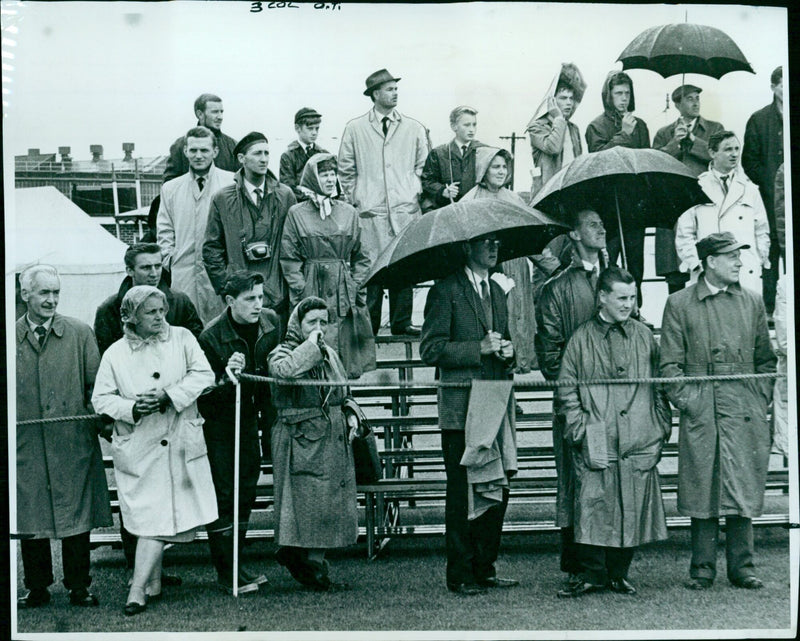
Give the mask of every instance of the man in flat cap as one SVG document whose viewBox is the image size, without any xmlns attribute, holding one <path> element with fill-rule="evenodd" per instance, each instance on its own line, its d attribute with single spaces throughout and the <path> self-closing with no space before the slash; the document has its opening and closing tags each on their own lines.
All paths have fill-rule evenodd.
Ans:
<svg viewBox="0 0 800 641">
<path fill-rule="evenodd" d="M 429 149 L 426 129 L 421 123 L 397 111 L 399 77 L 395 78 L 384 68 L 367 77 L 364 94 L 372 100 L 373 106 L 367 113 L 348 122 L 343 133 L 338 157 L 339 177 L 345 197 L 359 211 L 363 248 L 373 261 L 398 233 L 421 214 L 419 196 L 422 190 L 420 178 Z M 418 335 L 421 329 L 411 324 L 412 304 L 412 288 L 402 289 L 389 289 L 391 333 Z M 376 336 L 380 327 L 383 292 L 381 286 L 369 286 L 367 290 L 367 303 L 370 310 L 373 331 Z"/>
<path fill-rule="evenodd" d="M 292 189 L 298 202 L 308 199 L 298 188 L 302 172 L 308 159 L 316 153 L 329 153 L 315 144 L 318 136 L 322 115 L 312 108 L 303 107 L 294 116 L 294 126 L 297 133 L 298 139 L 290 143 L 286 151 L 281 155 L 280 162 L 279 181 Z"/>
<path fill-rule="evenodd" d="M 214 135 L 218 152 L 214 162 L 215 166 L 223 170 L 235 172 L 239 166 L 235 155 L 233 151 L 236 144 L 236 140 L 220 131 L 223 119 L 223 105 L 222 100 L 219 96 L 209 93 L 202 93 L 195 101 L 193 106 L 195 115 L 197 119 L 197 127 L 206 127 L 212 131 Z M 163 177 L 163 183 L 187 173 L 190 168 L 190 163 L 185 153 L 186 137 L 181 135 L 171 146 Z"/>
<path fill-rule="evenodd" d="M 269 169 L 269 145 L 266 136 L 259 132 L 250 132 L 233 149 L 241 166 L 234 176 L 234 184 L 222 188 L 212 197 L 203 249 L 203 259 L 207 273 L 216 293 L 222 296 L 227 278 L 234 271 L 243 269 L 261 274 L 264 278 L 264 306 L 276 312 L 286 326 L 288 319 L 288 296 L 280 265 L 280 246 L 284 223 L 289 208 L 297 202 L 291 189 L 281 184 Z"/>
<path fill-rule="evenodd" d="M 771 446 L 770 426 L 767 421 L 767 407 L 772 397 L 773 379 L 742 379 L 736 380 L 670 383 L 665 386 L 669 399 L 680 411 L 678 491 L 678 511 L 691 518 L 691 557 L 689 589 L 704 590 L 711 587 L 716 575 L 716 556 L 719 516 L 726 517 L 726 565 L 728 579 L 735 587 L 757 589 L 764 586 L 754 573 L 752 518 L 761 514 Z M 764 305 L 760 294 L 739 286 L 740 251 L 749 247 L 738 241 L 730 231 L 709 234 L 695 245 L 703 270 L 698 282 L 670 296 L 667 301 L 662 322 L 660 372 L 662 377 L 688 377 L 714 375 L 743 375 L 776 371 L 776 357 L 771 348 Z"/>
<path fill-rule="evenodd" d="M 698 177 L 698 182 L 712 203 L 695 205 L 680 216 L 675 226 L 675 244 L 681 271 L 689 273 L 691 283 L 695 282 L 701 270 L 701 263 L 695 248 L 695 243 L 713 232 L 730 231 L 740 242 L 747 243 L 747 249 L 741 252 L 742 268 L 739 281 L 742 287 L 761 293 L 762 285 L 762 268 L 770 267 L 770 229 L 765 208 L 758 189 L 748 178 L 739 166 L 740 144 L 735 132 L 723 130 L 712 135 L 708 143 L 709 154 L 712 158 L 709 169 Z"/>
<path fill-rule="evenodd" d="M 708 147 L 708 140 L 711 135 L 724 130 L 723 124 L 713 121 L 707 120 L 700 115 L 700 94 L 703 90 L 695 85 L 686 84 L 675 89 L 672 94 L 672 100 L 680 115 L 676 121 L 658 130 L 653 142 L 653 147 L 678 159 L 696 176 L 706 171 L 711 160 Z M 656 227 L 655 244 L 655 263 L 657 275 L 665 277 L 670 295 L 683 288 L 690 277 L 679 269 L 680 260 L 675 249 L 675 231 Z"/>
</svg>

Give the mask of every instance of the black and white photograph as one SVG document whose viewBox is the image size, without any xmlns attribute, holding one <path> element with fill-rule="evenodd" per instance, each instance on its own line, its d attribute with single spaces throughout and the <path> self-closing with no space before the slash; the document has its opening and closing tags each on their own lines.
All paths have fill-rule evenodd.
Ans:
<svg viewBox="0 0 800 641">
<path fill-rule="evenodd" d="M 169 2 L 1 1 L 8 538 L 4 637 L 23 640 L 78 639 L 657 639 L 796 638 L 800 576 L 795 291 L 792 203 L 789 8 L 784 6 L 527 2 L 380 3 L 173 0 Z"/>
</svg>

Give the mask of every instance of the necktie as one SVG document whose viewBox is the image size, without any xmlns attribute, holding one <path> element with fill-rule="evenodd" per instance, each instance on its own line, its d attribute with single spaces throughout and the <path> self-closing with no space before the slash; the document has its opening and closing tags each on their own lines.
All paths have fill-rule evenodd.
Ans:
<svg viewBox="0 0 800 641">
<path fill-rule="evenodd" d="M 589 280 L 593 289 L 596 290 L 598 277 L 598 269 L 596 265 L 591 271 L 587 270 L 588 274 Z"/>
<path fill-rule="evenodd" d="M 262 189 L 260 188 L 256 188 L 255 187 L 254 192 L 256 196 L 256 204 L 260 209 L 262 202 Z"/>
<path fill-rule="evenodd" d="M 486 320 L 490 331 L 493 329 L 493 318 L 490 293 L 488 284 L 486 280 L 480 280 L 481 298 L 481 302 Z"/>
<path fill-rule="evenodd" d="M 468 147 L 467 145 L 463 145 L 461 148 L 462 154 L 462 158 L 464 158 L 466 156 Z"/>
<path fill-rule="evenodd" d="M 46 336 L 46 330 L 43 326 L 39 325 L 34 329 L 34 333 L 36 334 L 40 347 L 43 346 L 44 341 Z"/>
<path fill-rule="evenodd" d="M 728 185 L 727 180 L 728 182 L 729 177 L 728 175 L 724 175 L 722 176 L 721 177 L 721 181 L 723 189 L 724 194 L 728 194 Z"/>
<path fill-rule="evenodd" d="M 200 191 L 202 192 L 204 187 L 205 179 L 204 177 L 198 177 L 197 182 L 199 190 Z"/>
<path fill-rule="evenodd" d="M 384 136 L 386 137 L 389 127 L 389 117 L 385 115 L 382 119 L 382 128 Z"/>
<path fill-rule="evenodd" d="M 313 144 L 309 144 L 306 150 L 307 154 L 307 155 L 309 158 L 315 153 Z"/>
</svg>

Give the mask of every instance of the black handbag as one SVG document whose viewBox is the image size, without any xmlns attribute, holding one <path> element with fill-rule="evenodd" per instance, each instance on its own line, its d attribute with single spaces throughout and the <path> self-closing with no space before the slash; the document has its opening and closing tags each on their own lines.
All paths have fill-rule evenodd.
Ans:
<svg viewBox="0 0 800 641">
<path fill-rule="evenodd" d="M 363 411 L 352 398 L 346 398 L 343 404 L 343 409 L 346 418 L 350 413 L 355 416 L 359 424 L 357 435 L 352 442 L 356 481 L 358 485 L 376 483 L 383 475 L 382 465 L 377 446 L 377 439 Z"/>
</svg>

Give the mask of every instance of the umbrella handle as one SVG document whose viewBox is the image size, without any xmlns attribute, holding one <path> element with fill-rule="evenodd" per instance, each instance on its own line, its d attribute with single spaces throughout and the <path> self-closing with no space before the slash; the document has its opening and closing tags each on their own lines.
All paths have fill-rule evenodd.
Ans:
<svg viewBox="0 0 800 641">
<path fill-rule="evenodd" d="M 620 250 L 622 255 L 623 261 L 623 266 L 626 270 L 628 269 L 626 252 L 625 248 L 624 237 L 618 200 L 618 194 L 615 186 L 614 192 L 615 198 L 615 202 L 618 226 L 620 238 Z"/>
<path fill-rule="evenodd" d="M 240 457 L 241 404 L 241 382 L 237 379 L 235 398 L 235 422 L 234 445 L 234 492 L 233 515 L 233 580 L 232 591 L 234 597 L 238 597 L 238 569 L 239 561 L 238 556 L 239 544 L 239 500 L 240 486 L 239 479 Z"/>
</svg>

